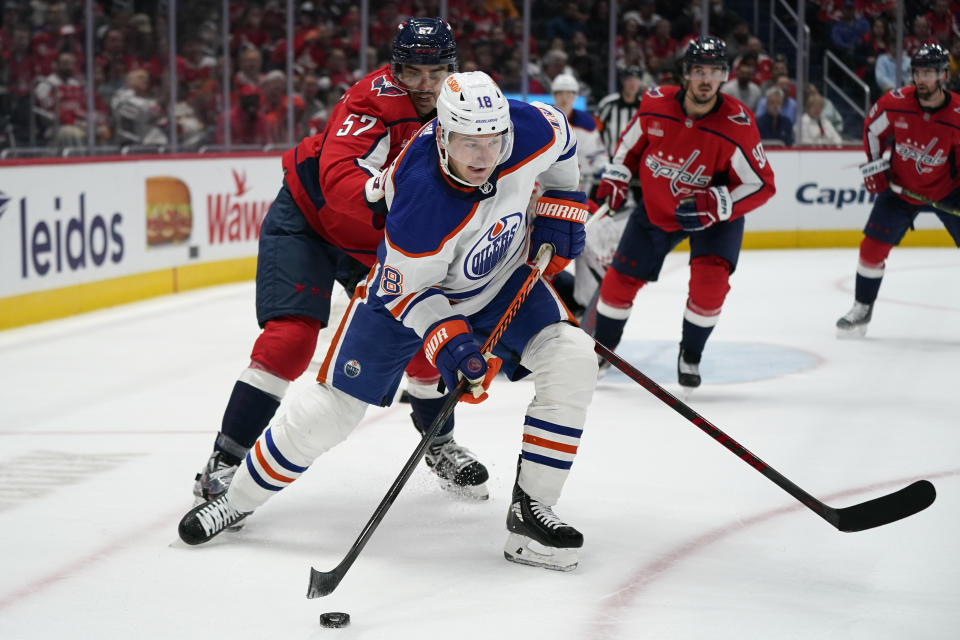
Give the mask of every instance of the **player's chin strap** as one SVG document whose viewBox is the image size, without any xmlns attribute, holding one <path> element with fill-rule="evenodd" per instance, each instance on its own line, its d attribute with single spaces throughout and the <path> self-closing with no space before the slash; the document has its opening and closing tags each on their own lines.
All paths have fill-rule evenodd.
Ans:
<svg viewBox="0 0 960 640">
<path fill-rule="evenodd" d="M 960 209 L 950 206 L 940 201 L 933 200 L 922 195 L 902 187 L 894 183 L 890 183 L 890 189 L 896 193 L 927 204 L 945 213 L 960 217 Z"/>
<path fill-rule="evenodd" d="M 428 447 L 454 410 L 461 396 L 468 391 L 469 382 L 462 378 L 456 388 L 447 397 L 440 411 L 424 434 L 418 446 L 408 459 L 399 475 L 391 486 L 343 560 L 331 571 L 323 572 L 311 567 L 307 598 L 315 598 L 328 595 L 335 590 L 384 517 L 424 455 Z M 491 352 L 499 341 L 549 264 L 554 254 L 553 246 L 545 243 L 539 247 L 535 264 L 492 332 L 480 349 L 481 353 Z"/>
</svg>

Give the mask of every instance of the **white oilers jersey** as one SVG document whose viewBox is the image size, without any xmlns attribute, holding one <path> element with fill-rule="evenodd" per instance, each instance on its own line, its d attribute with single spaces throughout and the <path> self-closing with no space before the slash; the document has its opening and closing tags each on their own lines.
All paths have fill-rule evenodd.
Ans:
<svg viewBox="0 0 960 640">
<path fill-rule="evenodd" d="M 514 129 L 514 142 L 511 156 L 496 168 L 486 184 L 471 189 L 452 181 L 441 168 L 435 134 L 435 120 L 424 127 L 392 164 L 384 179 L 389 212 L 367 303 L 382 307 L 422 337 L 431 325 L 452 316 L 474 314 L 491 301 L 516 268 L 526 262 L 529 244 L 527 208 L 537 180 L 547 189 L 576 190 L 579 179 L 576 140 L 564 115 L 553 107 L 537 102 L 531 104 L 510 100 L 510 111 Z"/>
</svg>

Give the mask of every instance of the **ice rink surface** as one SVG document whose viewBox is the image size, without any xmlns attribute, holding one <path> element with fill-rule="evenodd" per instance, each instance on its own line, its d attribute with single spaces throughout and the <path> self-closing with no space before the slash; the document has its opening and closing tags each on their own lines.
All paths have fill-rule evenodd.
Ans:
<svg viewBox="0 0 960 640">
<path fill-rule="evenodd" d="M 615 372 L 601 379 L 589 414 L 580 452 L 556 512 L 586 535 L 578 569 L 568 574 L 511 564 L 502 559 L 505 516 L 531 383 L 496 380 L 487 403 L 457 409 L 457 439 L 477 453 L 491 471 L 489 502 L 469 504 L 441 491 L 422 464 L 337 590 L 325 599 L 305 599 L 309 566 L 328 571 L 340 561 L 418 443 L 404 404 L 372 409 L 350 439 L 323 457 L 303 477 L 248 519 L 245 529 L 192 549 L 176 541 L 176 522 L 191 505 L 192 478 L 207 458 L 227 397 L 257 335 L 252 282 L 187 293 L 0 334 L 0 639 L 50 638 L 281 638 L 285 640 L 335 638 L 765 639 L 926 640 L 957 638 L 960 617 L 960 252 L 950 249 L 895 249 L 866 339 L 838 341 L 833 324 L 851 305 L 857 250 L 745 251 L 702 365 L 704 384 L 689 404 L 803 489 L 835 507 L 855 504 L 926 477 L 935 483 L 939 496 L 931 508 L 905 520 L 861 533 L 840 533 L 635 383 Z M 674 392 L 676 351 L 688 276 L 685 254 L 671 254 L 660 281 L 639 292 L 620 354 Z M 320 628 L 317 617 L 324 611 L 349 611 L 353 623 L 343 630 Z"/>
</svg>

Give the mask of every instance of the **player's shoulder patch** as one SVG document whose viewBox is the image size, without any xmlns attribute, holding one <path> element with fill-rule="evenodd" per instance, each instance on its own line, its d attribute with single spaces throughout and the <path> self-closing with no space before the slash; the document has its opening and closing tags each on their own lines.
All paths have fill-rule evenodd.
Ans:
<svg viewBox="0 0 960 640">
<path fill-rule="evenodd" d="M 752 122 L 752 118 L 748 111 L 743 104 L 734 104 L 731 109 L 731 114 L 727 116 L 730 121 L 741 126 L 749 126 Z"/>
<path fill-rule="evenodd" d="M 905 99 L 907 96 L 903 87 L 897 88 L 890 91 L 888 95 L 895 99 Z"/>
<path fill-rule="evenodd" d="M 666 97 L 661 86 L 657 85 L 652 87 L 651 87 L 646 91 L 644 95 L 651 98 L 659 98 Z"/>
<path fill-rule="evenodd" d="M 538 102 L 528 103 L 509 99 L 510 113 L 514 129 L 514 148 L 513 155 L 539 149 L 553 141 L 558 134 L 565 134 L 568 129 L 566 118 L 555 107 Z"/>
<path fill-rule="evenodd" d="M 393 97 L 406 96 L 408 91 L 394 83 L 389 79 L 386 73 L 376 76 L 371 83 L 371 92 L 378 96 Z"/>
</svg>

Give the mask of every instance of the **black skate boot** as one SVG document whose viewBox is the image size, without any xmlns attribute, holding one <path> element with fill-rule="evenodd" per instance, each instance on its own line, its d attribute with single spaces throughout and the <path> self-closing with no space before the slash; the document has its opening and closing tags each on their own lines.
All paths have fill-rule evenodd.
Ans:
<svg viewBox="0 0 960 640">
<path fill-rule="evenodd" d="M 489 475 L 487 469 L 470 450 L 456 443 L 455 439 L 451 438 L 441 443 L 434 442 L 428 448 L 425 454 L 425 463 L 437 476 L 443 489 L 474 500 L 487 500 L 489 495 L 486 485 Z"/>
<path fill-rule="evenodd" d="M 701 383 L 701 377 L 699 372 L 700 354 L 694 355 L 684 350 L 681 346 L 677 364 L 679 384 L 684 391 L 688 392 L 693 389 L 699 387 Z"/>
<path fill-rule="evenodd" d="M 868 304 L 856 301 L 848 313 L 839 319 L 836 324 L 837 330 L 837 336 L 841 338 L 864 337 L 869 323 L 872 317 L 872 303 Z"/>
<path fill-rule="evenodd" d="M 551 507 L 533 499 L 515 484 L 512 501 L 507 518 L 508 538 L 504 548 L 504 557 L 509 561 L 527 565 L 562 571 L 574 570 L 578 564 L 578 548 L 582 547 L 583 537 L 579 531 L 559 519 L 553 512 Z"/>
<path fill-rule="evenodd" d="M 213 500 L 226 493 L 238 468 L 238 464 L 231 464 L 225 460 L 223 452 L 214 450 L 203 470 L 195 476 L 195 480 L 193 492 L 195 497 L 194 506 L 198 506 L 208 501 Z M 238 531 L 244 526 L 242 521 L 228 528 L 232 531 Z"/>
<path fill-rule="evenodd" d="M 239 512 L 228 500 L 225 493 L 214 500 L 202 504 L 193 508 L 181 519 L 178 529 L 179 536 L 184 543 L 191 545 L 198 545 L 208 541 L 226 529 L 237 526 L 251 512 Z"/>
</svg>

